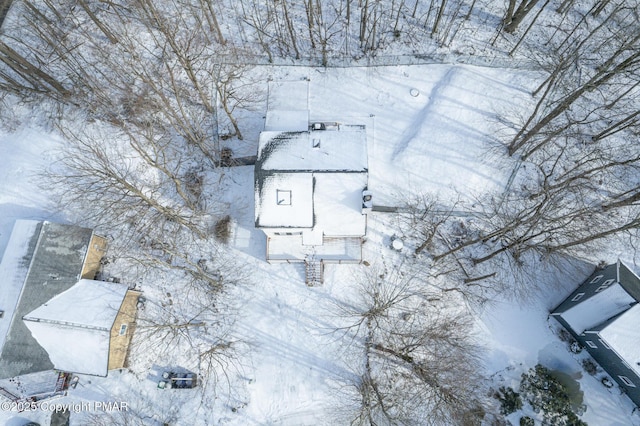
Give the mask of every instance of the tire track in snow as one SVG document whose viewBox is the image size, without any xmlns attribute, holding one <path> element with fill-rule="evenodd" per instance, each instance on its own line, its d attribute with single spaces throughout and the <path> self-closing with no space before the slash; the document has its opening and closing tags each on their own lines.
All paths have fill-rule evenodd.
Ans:
<svg viewBox="0 0 640 426">
<path fill-rule="evenodd" d="M 410 126 L 405 129 L 403 133 L 400 141 L 392 154 L 392 159 L 395 160 L 397 156 L 404 152 L 409 146 L 411 142 L 417 135 L 421 129 L 424 122 L 429 113 L 432 111 L 442 90 L 449 85 L 454 75 L 459 68 L 453 65 L 438 82 L 433 87 L 429 95 L 429 100 L 425 106 L 415 116 Z"/>
</svg>

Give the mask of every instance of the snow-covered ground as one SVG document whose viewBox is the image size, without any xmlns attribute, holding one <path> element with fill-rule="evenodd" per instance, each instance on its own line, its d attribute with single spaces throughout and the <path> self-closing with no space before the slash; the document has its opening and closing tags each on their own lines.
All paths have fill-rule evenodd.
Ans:
<svg viewBox="0 0 640 426">
<path fill-rule="evenodd" d="M 39 185 L 47 185 L 39 175 L 39 171 L 45 167 L 52 159 L 60 141 L 58 137 L 37 129 L 27 128 L 19 128 L 15 132 L 7 134 L 0 130 L 0 156 L 1 160 L 0 171 L 0 254 L 3 253 L 16 219 L 36 219 L 59 220 L 63 217 L 54 210 L 48 197 L 48 192 Z"/>
<path fill-rule="evenodd" d="M 335 330 L 345 325 L 339 307 L 350 304 L 355 275 L 364 265 L 327 265 L 324 287 L 306 288 L 302 266 L 286 264 L 271 265 L 264 262 L 265 238 L 254 226 L 253 203 L 253 168 L 240 167 L 227 170 L 221 180 L 236 223 L 230 248 L 237 260 L 245 265 L 252 278 L 234 292 L 240 301 L 233 336 L 244 343 L 237 369 L 231 372 L 232 395 L 221 388 L 218 401 L 211 401 L 212 412 L 205 412 L 197 390 L 177 391 L 155 389 L 154 373 L 113 372 L 108 378 L 81 378 L 80 385 L 57 403 L 101 400 L 126 401 L 142 412 L 157 412 L 146 420 L 150 422 L 171 418 L 172 424 L 289 425 L 323 425 L 344 424 L 350 414 L 344 391 L 354 382 L 353 361 L 348 355 L 350 339 Z M 528 94 L 536 75 L 525 71 L 457 65 L 402 66 L 398 67 L 323 69 L 292 67 L 263 68 L 275 80 L 309 79 L 311 121 L 333 121 L 367 125 L 370 185 L 376 205 L 396 206 L 413 193 L 436 194 L 443 204 L 461 203 L 470 210 L 479 195 L 503 190 L 514 164 L 495 149 L 500 135 L 495 111 L 518 110 L 519 105 L 529 102 Z M 480 339 L 488 347 L 487 374 L 499 385 L 516 386 L 520 374 L 539 362 L 578 376 L 587 409 L 582 419 L 594 425 L 640 424 L 640 418 L 631 415 L 633 406 L 614 388 L 609 390 L 582 370 L 578 361 L 550 329 L 547 313 L 588 274 L 588 266 L 582 265 L 563 274 L 540 272 L 544 291 L 535 292 L 523 303 L 507 299 L 488 304 L 476 315 L 482 332 Z M 4 249 L 16 218 L 62 220 L 65 216 L 52 210 L 47 190 L 38 185 L 38 170 L 50 161 L 59 138 L 27 127 L 8 134 L 0 135 L 0 254 Z M 395 232 L 393 215 L 375 212 L 369 222 L 369 232 L 363 255 L 368 264 L 375 265 L 384 257 L 394 255 L 387 246 Z M 19 415 L 45 424 L 49 413 L 27 412 Z M 0 412 L 0 422 L 18 413 Z M 137 359 L 130 359 L 135 371 Z"/>
</svg>

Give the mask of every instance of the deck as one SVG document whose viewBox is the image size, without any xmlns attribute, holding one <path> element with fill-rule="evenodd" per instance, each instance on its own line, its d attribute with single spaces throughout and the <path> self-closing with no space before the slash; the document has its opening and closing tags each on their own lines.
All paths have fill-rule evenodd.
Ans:
<svg viewBox="0 0 640 426">
<path fill-rule="evenodd" d="M 274 262 L 303 262 L 310 257 L 326 263 L 359 263 L 362 259 L 362 239 L 359 237 L 322 237 L 322 245 L 304 245 L 302 235 L 292 235 L 290 236 L 280 236 L 268 238 L 267 243 L 267 261 Z"/>
</svg>

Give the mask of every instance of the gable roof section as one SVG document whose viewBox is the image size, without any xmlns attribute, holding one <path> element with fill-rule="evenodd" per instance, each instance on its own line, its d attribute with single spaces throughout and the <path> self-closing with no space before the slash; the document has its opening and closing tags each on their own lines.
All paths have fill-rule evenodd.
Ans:
<svg viewBox="0 0 640 426">
<path fill-rule="evenodd" d="M 299 228 L 311 228 L 314 224 L 314 205 L 313 201 L 314 181 L 312 173 L 288 173 L 266 172 L 256 186 L 255 199 L 256 226 L 282 228 L 292 227 Z"/>
<path fill-rule="evenodd" d="M 40 345 L 46 350 L 55 368 L 61 370 L 93 375 L 106 376 L 108 368 L 109 344 L 110 332 L 128 289 L 126 285 L 83 279 L 69 289 L 53 298 L 33 311 L 24 316 L 24 322 Z"/>
<path fill-rule="evenodd" d="M 599 283 L 612 279 L 617 280 L 617 264 L 612 264 L 602 268 L 596 268 L 578 287 L 572 294 L 560 303 L 552 312 L 554 314 L 561 314 L 575 305 L 574 301 L 571 300 L 573 295 L 577 294 L 579 292 L 583 292 L 587 295 L 584 297 L 588 298 L 591 293 L 592 292 L 588 291 L 589 287 L 595 280 Z M 583 304 L 586 300 L 586 299 L 582 299 Z"/>
<path fill-rule="evenodd" d="M 619 283 L 615 283 L 591 297 L 582 302 L 577 304 L 563 313 L 562 316 L 577 334 L 581 334 L 586 330 L 590 330 L 626 310 L 636 301 Z"/>
<path fill-rule="evenodd" d="M 362 191 L 367 185 L 367 175 L 363 173 L 314 173 L 315 184 L 314 199 L 314 211 L 316 219 L 316 227 L 321 230 L 326 237 L 334 237 L 366 235 L 366 216 L 362 214 Z"/>
<path fill-rule="evenodd" d="M 338 125 L 336 130 L 296 131 L 264 131 L 260 135 L 256 170 L 300 171 L 301 172 L 322 171 L 367 172 L 367 146 L 365 125 Z"/>
<path fill-rule="evenodd" d="M 37 232 L 29 238 L 29 245 L 35 244 L 30 260 L 24 259 L 24 262 L 29 262 L 29 266 L 4 344 L 0 352 L 0 379 L 52 369 L 53 365 L 46 351 L 40 346 L 22 320 L 23 316 L 31 312 L 54 297 L 70 288 L 77 282 L 92 234 L 92 230 L 75 226 L 43 222 Z"/>
<path fill-rule="evenodd" d="M 104 330 L 110 330 L 127 291 L 128 287 L 123 284 L 94 280 L 82 279 L 69 289 L 53 298 L 23 317 L 25 321 L 56 323 L 72 326 L 84 327 L 89 329 Z"/>
<path fill-rule="evenodd" d="M 640 304 L 636 304 L 618 317 L 600 331 L 599 335 L 640 377 L 640 346 L 639 341 L 640 333 L 638 329 L 640 322 Z"/>
<path fill-rule="evenodd" d="M 610 280 L 615 282 L 608 287 L 579 302 L 571 302 L 571 295 L 552 313 L 560 316 L 566 321 L 576 334 L 589 333 L 594 333 L 613 350 L 625 364 L 640 376 L 640 329 L 640 278 L 628 267 L 620 261 L 596 271 L 575 291 L 593 294 L 595 288 Z"/>
</svg>

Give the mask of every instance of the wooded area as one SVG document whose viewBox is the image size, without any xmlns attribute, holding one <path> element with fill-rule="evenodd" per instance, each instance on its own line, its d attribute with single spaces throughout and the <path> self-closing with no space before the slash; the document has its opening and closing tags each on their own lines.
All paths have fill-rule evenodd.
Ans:
<svg viewBox="0 0 640 426">
<path fill-rule="evenodd" d="M 427 424 L 441 422 L 472 424 L 486 413 L 475 342 L 467 337 L 472 325 L 467 315 L 445 310 L 452 294 L 469 303 L 483 303 L 499 292 L 522 296 L 531 282 L 522 279 L 517 288 L 505 288 L 497 271 L 505 265 L 520 277 L 535 262 L 553 263 L 560 255 L 598 260 L 597 250 L 614 239 L 626 239 L 635 247 L 640 227 L 640 98 L 640 4 L 625 0 L 508 0 L 502 3 L 478 0 L 186 0 L 182 1 L 66 0 L 16 0 L 0 36 L 0 105 L 6 96 L 46 110 L 52 127 L 66 139 L 65 153 L 47 172 L 46 185 L 58 195 L 60 206 L 74 211 L 84 221 L 117 234 L 115 252 L 145 270 L 164 268 L 181 271 L 186 278 L 184 292 L 148 309 L 166 314 L 166 321 L 140 320 L 138 350 L 159 351 L 163 343 L 184 346 L 211 374 L 212 384 L 234 367 L 237 342 L 229 336 L 236 307 L 223 303 L 225 292 L 248 276 L 215 240 L 216 223 L 228 214 L 215 182 L 205 180 L 206 172 L 222 168 L 222 139 L 228 149 L 244 140 L 243 114 L 264 102 L 264 84 L 248 77 L 255 64 L 313 64 L 323 68 L 337 62 L 347 66 L 390 55 L 407 55 L 420 60 L 442 53 L 465 56 L 469 63 L 488 57 L 504 63 L 527 61 L 540 73 L 528 110 L 494 113 L 501 128 L 494 151 L 518 163 L 503 193 L 479 194 L 473 222 L 465 223 L 452 211 L 461 207 L 416 189 L 397 205 L 407 245 L 414 248 L 410 266 L 361 275 L 362 301 L 341 314 L 350 319 L 354 350 L 366 359 L 354 386 L 358 409 L 352 424 Z"/>
</svg>

